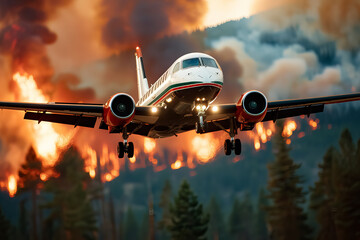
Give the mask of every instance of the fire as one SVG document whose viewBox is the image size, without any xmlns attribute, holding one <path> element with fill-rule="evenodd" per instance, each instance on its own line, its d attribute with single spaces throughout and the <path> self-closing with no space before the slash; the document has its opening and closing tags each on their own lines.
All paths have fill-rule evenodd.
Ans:
<svg viewBox="0 0 360 240">
<path fill-rule="evenodd" d="M 318 126 L 319 120 L 320 119 L 314 119 L 316 120 L 310 119 L 308 123 L 309 123 L 309 124 L 312 129 L 312 130 L 316 130 Z"/>
<path fill-rule="evenodd" d="M 291 136 L 295 130 L 296 130 L 297 126 L 296 122 L 294 120 L 290 120 L 286 122 L 283 129 L 282 135 L 283 137 L 287 137 L 287 138 Z"/>
<path fill-rule="evenodd" d="M 206 134 L 199 136 L 200 135 L 195 136 L 191 142 L 192 146 L 192 150 L 193 152 L 196 156 L 200 163 L 205 163 L 212 159 L 216 156 L 220 140 L 218 138 L 214 138 L 211 134 Z"/>
<path fill-rule="evenodd" d="M 254 141 L 254 147 L 257 152 L 260 148 L 261 147 L 259 139 L 255 138 Z"/>
<path fill-rule="evenodd" d="M 8 179 L 8 187 L 9 195 L 10 197 L 14 197 L 17 191 L 17 183 L 16 179 L 14 175 L 10 175 Z"/>
<path fill-rule="evenodd" d="M 156 144 L 156 143 L 154 139 L 148 138 L 145 137 L 144 140 L 144 149 L 145 153 L 149 153 L 153 152 L 154 148 L 155 150 Z"/>
<path fill-rule="evenodd" d="M 275 127 L 274 123 L 270 122 L 266 124 L 265 124 L 261 122 L 256 124 L 254 130 L 252 131 L 248 131 L 247 134 L 249 138 L 253 140 L 254 148 L 257 151 L 261 149 L 261 144 L 264 144 L 271 139 L 272 136 L 275 131 Z"/>
<path fill-rule="evenodd" d="M 182 166 L 182 164 L 181 160 L 177 159 L 179 160 L 177 160 L 173 163 L 171 164 L 171 168 L 175 170 L 181 168 Z"/>
<path fill-rule="evenodd" d="M 48 177 L 45 173 L 41 173 L 40 175 L 40 179 L 43 181 L 45 181 L 49 178 Z"/>
<path fill-rule="evenodd" d="M 53 127 L 51 123 L 47 123 L 47 122 L 39 124 L 36 122 L 30 122 L 31 129 L 35 137 L 33 140 L 34 142 L 34 146 L 39 156 L 45 160 L 44 164 L 47 165 L 52 166 L 55 162 L 59 153 L 58 154 L 58 149 L 63 147 L 67 145 L 70 140 L 70 136 L 64 136 L 56 132 Z M 13 79 L 17 84 L 20 91 L 19 98 L 20 101 L 41 103 L 45 103 L 49 101 L 49 99 L 45 97 L 41 90 L 38 88 L 33 76 L 31 75 L 17 73 L 13 75 Z"/>
</svg>

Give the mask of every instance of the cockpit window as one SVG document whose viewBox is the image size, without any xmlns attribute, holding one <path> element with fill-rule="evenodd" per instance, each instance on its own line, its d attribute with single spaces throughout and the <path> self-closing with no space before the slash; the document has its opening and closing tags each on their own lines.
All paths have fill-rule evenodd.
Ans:
<svg viewBox="0 0 360 240">
<path fill-rule="evenodd" d="M 217 64 L 214 59 L 210 58 L 201 58 L 203 65 L 209 67 L 218 68 Z"/>
<path fill-rule="evenodd" d="M 182 66 L 183 69 L 187 68 L 192 67 L 200 66 L 200 62 L 199 58 L 191 58 L 193 59 L 188 59 L 183 61 Z"/>
<path fill-rule="evenodd" d="M 178 70 L 179 72 L 180 66 L 179 62 L 177 63 L 176 64 L 173 70 L 173 73 L 176 73 Z"/>
</svg>

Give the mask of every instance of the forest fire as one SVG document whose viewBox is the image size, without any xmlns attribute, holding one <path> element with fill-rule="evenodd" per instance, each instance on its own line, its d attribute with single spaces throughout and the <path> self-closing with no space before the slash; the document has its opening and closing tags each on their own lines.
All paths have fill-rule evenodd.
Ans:
<svg viewBox="0 0 360 240">
<path fill-rule="evenodd" d="M 35 149 L 39 156 L 44 159 L 44 164 L 48 166 L 53 166 L 56 160 L 59 153 L 59 148 L 62 148 L 68 144 L 70 140 L 70 136 L 63 135 L 56 132 L 53 127 L 51 123 L 43 123 L 39 124 L 36 122 L 28 122 L 32 132 L 35 137 L 33 138 L 34 144 Z M 40 103 L 45 103 L 49 101 L 38 87 L 35 81 L 33 76 L 26 73 L 17 73 L 13 75 L 13 79 L 17 85 L 19 91 L 17 100 L 20 101 Z"/>
<path fill-rule="evenodd" d="M 282 134 L 283 137 L 289 138 L 293 133 L 296 129 L 297 128 L 297 124 L 294 120 L 290 120 L 286 122 L 285 122 Z"/>
<path fill-rule="evenodd" d="M 17 190 L 17 183 L 16 179 L 14 175 L 10 175 L 12 176 L 9 176 L 8 181 L 8 188 L 9 196 L 12 197 L 16 194 Z"/>
</svg>

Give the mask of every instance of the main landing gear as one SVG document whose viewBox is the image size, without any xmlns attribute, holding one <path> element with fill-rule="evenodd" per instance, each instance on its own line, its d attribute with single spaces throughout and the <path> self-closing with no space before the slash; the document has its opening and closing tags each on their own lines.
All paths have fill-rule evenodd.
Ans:
<svg viewBox="0 0 360 240">
<path fill-rule="evenodd" d="M 123 132 L 123 136 L 124 142 L 119 142 L 117 148 L 118 158 L 124 158 L 125 153 L 127 153 L 128 157 L 128 158 L 132 158 L 134 155 L 134 144 L 132 142 L 128 142 L 127 140 L 129 136 L 125 129 Z"/>
<path fill-rule="evenodd" d="M 231 119 L 230 125 L 229 136 L 230 134 L 230 139 L 226 139 L 224 143 L 224 149 L 225 155 L 231 155 L 232 150 L 234 150 L 236 156 L 241 154 L 241 143 L 240 139 L 235 139 L 235 135 L 237 134 L 237 129 L 235 125 L 236 124 L 234 119 Z"/>
</svg>

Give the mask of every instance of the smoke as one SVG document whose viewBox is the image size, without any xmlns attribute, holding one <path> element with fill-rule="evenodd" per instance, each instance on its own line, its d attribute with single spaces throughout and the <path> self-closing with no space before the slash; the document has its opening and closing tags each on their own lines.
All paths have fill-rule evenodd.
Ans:
<svg viewBox="0 0 360 240">
<path fill-rule="evenodd" d="M 168 36 L 180 33 L 187 30 L 192 30 L 198 27 L 202 26 L 203 19 L 207 9 L 207 5 L 205 0 L 179 0 L 169 1 L 163 0 L 159 1 L 155 0 L 138 0 L 134 1 L 124 0 L 119 1 L 113 0 L 104 0 L 102 6 L 101 15 L 105 20 L 105 24 L 102 33 L 102 38 L 105 44 L 111 48 L 122 49 L 135 48 L 138 44 L 145 46 L 157 39 Z"/>
</svg>

